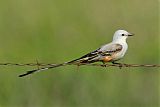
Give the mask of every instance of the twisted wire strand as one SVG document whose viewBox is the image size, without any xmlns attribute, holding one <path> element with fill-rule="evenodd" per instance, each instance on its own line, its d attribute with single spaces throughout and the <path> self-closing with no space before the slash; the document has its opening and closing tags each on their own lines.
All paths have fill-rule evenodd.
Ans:
<svg viewBox="0 0 160 107">
<path fill-rule="evenodd" d="M 112 67 L 110 66 L 115 67 L 160 67 L 160 65 L 154 64 L 119 64 L 121 65 L 117 64 L 87 64 L 90 66 L 95 66 L 108 67 Z M 84 65 L 86 65 L 85 63 Z"/>
<path fill-rule="evenodd" d="M 73 65 L 82 66 L 86 65 L 87 66 L 93 66 L 108 67 L 160 67 L 160 64 L 119 64 L 121 65 L 117 64 L 98 64 L 94 63 L 96 64 L 91 63 L 93 64 L 84 63 L 82 64 L 76 63 L 72 64 L 67 64 L 69 65 Z M 58 64 L 48 63 L 49 64 L 45 63 L 0 63 L 0 66 L 36 66 L 40 67 L 49 66 L 54 66 Z"/>
</svg>

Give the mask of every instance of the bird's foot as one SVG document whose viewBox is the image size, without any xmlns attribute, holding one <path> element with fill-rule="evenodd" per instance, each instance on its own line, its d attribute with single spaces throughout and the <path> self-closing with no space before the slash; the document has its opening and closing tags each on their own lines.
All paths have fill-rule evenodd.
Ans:
<svg viewBox="0 0 160 107">
<path fill-rule="evenodd" d="M 116 64 L 117 64 L 120 69 L 123 67 L 123 64 L 114 62 L 111 63 Z"/>
<path fill-rule="evenodd" d="M 103 63 L 102 61 L 103 65 L 100 66 L 104 67 L 107 67 L 104 61 Z"/>
<path fill-rule="evenodd" d="M 108 67 L 104 64 L 100 66 L 104 67 Z"/>
<path fill-rule="evenodd" d="M 119 63 L 119 68 L 122 69 L 123 65 L 124 64 Z"/>
</svg>

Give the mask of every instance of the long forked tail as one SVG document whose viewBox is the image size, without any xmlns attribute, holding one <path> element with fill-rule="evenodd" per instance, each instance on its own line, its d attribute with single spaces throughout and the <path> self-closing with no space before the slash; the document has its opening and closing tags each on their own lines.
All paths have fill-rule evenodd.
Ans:
<svg viewBox="0 0 160 107">
<path fill-rule="evenodd" d="M 26 72 L 26 73 L 19 75 L 19 77 L 23 77 L 28 75 L 31 74 L 36 73 L 34 72 L 44 71 L 45 70 L 54 68 L 67 65 L 68 64 L 70 63 L 66 62 L 65 63 L 59 64 L 54 65 L 49 67 L 45 67 L 38 69 L 31 70 Z"/>
<path fill-rule="evenodd" d="M 96 61 L 88 61 L 88 59 L 82 59 L 86 57 L 87 56 L 83 56 L 83 57 L 70 61 L 59 64 L 53 65 L 54 66 L 45 67 L 38 69 L 31 70 L 26 72 L 26 73 L 19 75 L 19 77 L 23 77 L 28 75 L 31 74 L 36 73 L 34 72 L 44 71 L 45 70 L 54 68 L 67 65 L 72 64 L 81 65 L 79 64 L 86 63 L 92 63 Z"/>
</svg>

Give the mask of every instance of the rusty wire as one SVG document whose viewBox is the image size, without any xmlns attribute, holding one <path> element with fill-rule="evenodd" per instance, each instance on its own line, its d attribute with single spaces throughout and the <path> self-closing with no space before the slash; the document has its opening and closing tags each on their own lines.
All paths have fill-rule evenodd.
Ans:
<svg viewBox="0 0 160 107">
<path fill-rule="evenodd" d="M 83 66 L 81 65 L 85 66 L 84 65 L 88 66 L 92 66 L 107 67 L 160 67 L 160 65 L 158 64 L 119 64 L 121 65 L 117 64 L 100 64 L 96 63 L 92 64 L 94 63 L 90 64 L 85 63 L 81 64 L 76 63 L 74 64 L 66 64 L 68 65 L 72 65 Z M 49 64 L 45 63 L 40 63 L 36 62 L 38 63 L 0 63 L 0 66 L 36 66 L 41 67 L 50 66 L 54 66 L 58 64 L 48 63 Z"/>
</svg>

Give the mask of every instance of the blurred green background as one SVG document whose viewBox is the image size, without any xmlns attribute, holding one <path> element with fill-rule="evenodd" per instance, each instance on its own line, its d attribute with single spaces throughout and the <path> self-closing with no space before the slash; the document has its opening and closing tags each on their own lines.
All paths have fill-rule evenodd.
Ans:
<svg viewBox="0 0 160 107">
<path fill-rule="evenodd" d="M 158 49 L 160 40 L 158 35 L 158 1 L 154 0 L 134 0 L 130 1 L 126 0 L 121 1 L 115 0 L 37 0 L 0 0 L 0 62 L 25 63 L 33 63 L 37 61 L 45 63 L 59 63 L 77 58 L 87 53 L 112 40 L 112 36 L 115 31 L 119 29 L 124 29 L 135 34 L 135 36 L 128 39 L 129 49 L 124 59 L 119 62 L 125 63 L 146 64 L 159 64 L 159 56 Z M 86 66 L 80 67 L 78 72 L 76 66 L 68 66 L 54 69 L 39 73 L 23 78 L 17 78 L 18 75 L 32 69 L 37 68 L 35 67 L 0 66 L 0 107 L 158 107 L 159 97 L 159 82 L 158 78 L 160 77 L 158 68 L 122 68 L 122 69 L 111 67 L 107 68 Z"/>
</svg>

